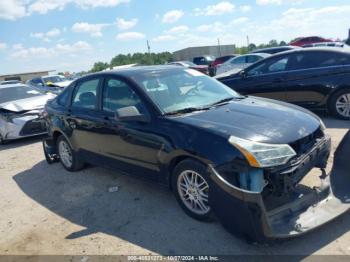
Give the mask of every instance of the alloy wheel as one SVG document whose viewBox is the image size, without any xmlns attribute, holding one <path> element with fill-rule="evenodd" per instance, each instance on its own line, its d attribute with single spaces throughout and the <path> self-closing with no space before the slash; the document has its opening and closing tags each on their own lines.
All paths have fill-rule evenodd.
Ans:
<svg viewBox="0 0 350 262">
<path fill-rule="evenodd" d="M 194 171 L 190 170 L 184 170 L 179 176 L 177 182 L 177 186 L 178 192 L 182 201 L 187 208 L 194 213 L 199 215 L 203 215 L 207 214 L 210 210 L 210 208 L 208 200 L 209 186 L 205 179 L 201 175 Z"/>
<path fill-rule="evenodd" d="M 350 117 L 350 93 L 346 93 L 338 97 L 337 101 L 336 102 L 336 109 L 338 113 L 342 116 L 346 117 Z"/>
<path fill-rule="evenodd" d="M 66 141 L 62 140 L 61 139 L 58 146 L 59 156 L 64 165 L 69 168 L 71 167 L 73 162 L 72 157 L 72 152 L 70 147 Z"/>
</svg>

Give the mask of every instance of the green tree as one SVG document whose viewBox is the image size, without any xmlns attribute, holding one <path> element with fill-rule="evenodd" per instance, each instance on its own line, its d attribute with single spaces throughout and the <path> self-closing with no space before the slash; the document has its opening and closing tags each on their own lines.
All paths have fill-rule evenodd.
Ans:
<svg viewBox="0 0 350 262">
<path fill-rule="evenodd" d="M 108 63 L 100 62 L 95 62 L 92 69 L 91 68 L 90 72 L 98 72 L 106 69 L 109 68 L 109 64 Z"/>
</svg>

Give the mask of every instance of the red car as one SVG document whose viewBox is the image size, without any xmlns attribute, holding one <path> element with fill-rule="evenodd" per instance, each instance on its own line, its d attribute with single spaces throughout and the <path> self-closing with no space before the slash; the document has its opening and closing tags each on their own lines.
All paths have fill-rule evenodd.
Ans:
<svg viewBox="0 0 350 262">
<path fill-rule="evenodd" d="M 334 42 L 330 39 L 328 39 L 316 36 L 312 36 L 310 37 L 302 37 L 298 38 L 290 43 L 290 45 L 297 46 L 303 47 L 302 46 L 316 43 L 329 42 Z"/>
<path fill-rule="evenodd" d="M 228 60 L 232 58 L 238 56 L 233 54 L 232 55 L 228 55 L 219 57 L 214 60 L 209 66 L 208 71 L 209 69 L 209 75 L 211 76 L 215 76 L 216 74 L 216 70 L 218 65 L 222 64 Z"/>
</svg>

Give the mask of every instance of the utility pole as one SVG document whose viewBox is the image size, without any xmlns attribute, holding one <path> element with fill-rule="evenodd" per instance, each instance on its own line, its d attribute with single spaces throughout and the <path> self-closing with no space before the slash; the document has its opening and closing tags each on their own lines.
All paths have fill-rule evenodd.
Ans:
<svg viewBox="0 0 350 262">
<path fill-rule="evenodd" d="M 219 38 L 217 39 L 218 45 L 219 56 L 222 56 L 221 51 L 220 39 Z"/>
<path fill-rule="evenodd" d="M 150 54 L 150 49 L 151 51 L 149 41 L 147 39 L 147 46 L 149 56 Z"/>
<path fill-rule="evenodd" d="M 149 40 L 147 40 L 147 45 L 149 60 L 150 64 L 154 64 L 153 63 L 151 56 L 151 50 L 149 42 Z"/>
<path fill-rule="evenodd" d="M 247 42 L 247 46 L 248 48 L 250 44 L 249 40 L 249 36 L 248 35 L 246 36 Z"/>
</svg>

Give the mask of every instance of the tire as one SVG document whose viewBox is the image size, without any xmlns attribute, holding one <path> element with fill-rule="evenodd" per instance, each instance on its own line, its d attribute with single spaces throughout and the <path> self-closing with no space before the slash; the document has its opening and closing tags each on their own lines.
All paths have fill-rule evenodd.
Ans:
<svg viewBox="0 0 350 262">
<path fill-rule="evenodd" d="M 329 103 L 331 113 L 336 117 L 340 119 L 346 120 L 350 120 L 350 89 L 344 89 L 337 92 L 333 95 L 332 96 L 330 100 L 330 105 Z M 343 104 L 343 108 L 337 108 L 337 104 Z"/>
<path fill-rule="evenodd" d="M 78 158 L 76 153 L 71 147 L 69 143 L 66 138 L 62 135 L 58 137 L 56 145 L 59 158 L 61 163 L 65 169 L 71 172 L 77 171 L 81 170 L 84 166 L 84 163 L 80 160 Z"/>
<path fill-rule="evenodd" d="M 209 176 L 207 172 L 207 167 L 203 164 L 194 160 L 188 159 L 182 161 L 174 168 L 172 176 L 172 187 L 175 197 L 179 204 L 186 214 L 193 218 L 197 220 L 204 221 L 209 221 L 213 219 L 212 211 L 209 205 Z M 190 178 L 197 178 L 197 185 L 203 184 L 199 187 L 196 187 L 194 181 Z"/>
</svg>

